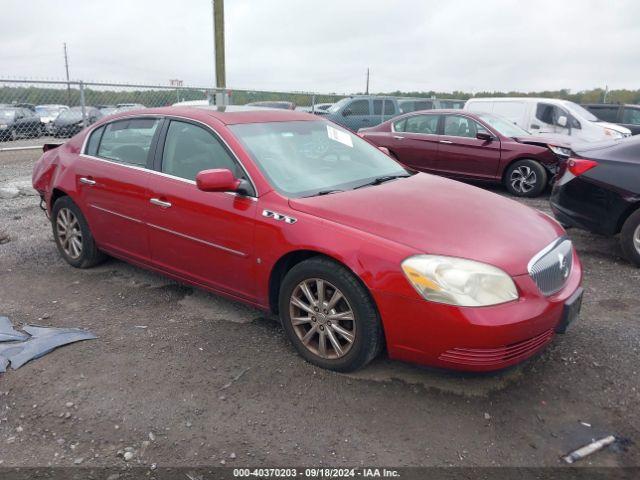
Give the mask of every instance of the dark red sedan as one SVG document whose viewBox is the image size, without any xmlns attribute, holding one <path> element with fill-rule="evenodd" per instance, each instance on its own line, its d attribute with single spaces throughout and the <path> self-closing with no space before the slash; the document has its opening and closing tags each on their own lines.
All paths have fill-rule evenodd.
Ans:
<svg viewBox="0 0 640 480">
<path fill-rule="evenodd" d="M 432 110 L 415 112 L 400 116 L 372 128 L 361 129 L 358 134 L 376 145 L 388 148 L 392 155 L 401 162 L 417 170 L 458 179 L 496 182 L 504 184 L 510 193 L 517 196 L 530 197 L 538 196 L 546 187 L 557 171 L 559 160 L 568 156 L 570 152 L 565 140 L 560 138 L 534 136 L 502 117 L 489 113 L 473 113 L 457 110 Z"/>
<path fill-rule="evenodd" d="M 199 108 L 155 108 L 108 117 L 56 148 L 49 147 L 34 167 L 33 183 L 45 202 L 60 255 L 78 269 L 92 267 L 109 255 L 277 314 L 289 339 L 304 358 L 322 367 L 344 372 L 363 366 L 379 353 L 385 344 L 391 358 L 455 369 L 492 370 L 515 364 L 539 351 L 579 313 L 582 269 L 571 242 L 558 222 L 531 208 L 463 183 L 408 170 L 355 134 L 313 115 L 293 111 Z"/>
</svg>

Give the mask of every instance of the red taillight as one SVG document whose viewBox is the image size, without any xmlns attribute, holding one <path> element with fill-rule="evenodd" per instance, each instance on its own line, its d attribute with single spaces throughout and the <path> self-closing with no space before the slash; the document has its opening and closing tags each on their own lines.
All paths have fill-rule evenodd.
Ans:
<svg viewBox="0 0 640 480">
<path fill-rule="evenodd" d="M 572 158 L 567 159 L 567 169 L 575 176 L 579 176 L 583 174 L 594 167 L 598 166 L 597 162 L 592 160 Z"/>
</svg>

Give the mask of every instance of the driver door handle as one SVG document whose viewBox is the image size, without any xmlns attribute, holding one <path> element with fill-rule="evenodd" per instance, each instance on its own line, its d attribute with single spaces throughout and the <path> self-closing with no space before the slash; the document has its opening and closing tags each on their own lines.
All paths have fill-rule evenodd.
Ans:
<svg viewBox="0 0 640 480">
<path fill-rule="evenodd" d="M 393 137 L 394 139 L 401 140 L 405 138 L 404 136 L 394 135 Z"/>
<path fill-rule="evenodd" d="M 152 198 L 148 201 L 153 204 L 159 206 L 163 208 L 169 208 L 173 205 L 170 202 L 164 201 L 157 198 Z"/>
<path fill-rule="evenodd" d="M 87 185 L 92 186 L 96 184 L 96 181 L 90 178 L 84 177 L 80 177 L 79 180 L 79 182 Z"/>
</svg>

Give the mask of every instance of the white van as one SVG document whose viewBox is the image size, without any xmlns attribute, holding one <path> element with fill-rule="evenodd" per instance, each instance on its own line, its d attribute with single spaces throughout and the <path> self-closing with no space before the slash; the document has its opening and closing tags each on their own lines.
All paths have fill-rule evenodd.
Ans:
<svg viewBox="0 0 640 480">
<path fill-rule="evenodd" d="M 474 112 L 487 112 L 500 115 L 510 120 L 522 128 L 534 134 L 555 134 L 570 135 L 579 140 L 590 142 L 631 136 L 630 130 L 619 125 L 601 121 L 591 113 L 579 105 L 569 101 L 556 99 L 521 97 L 503 97 L 499 98 L 474 98 L 467 100 L 463 110 Z"/>
</svg>

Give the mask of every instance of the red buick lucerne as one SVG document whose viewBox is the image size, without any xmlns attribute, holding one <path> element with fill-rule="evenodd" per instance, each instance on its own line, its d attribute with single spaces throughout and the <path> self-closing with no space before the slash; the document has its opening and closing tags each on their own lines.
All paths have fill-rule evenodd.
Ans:
<svg viewBox="0 0 640 480">
<path fill-rule="evenodd" d="M 562 227 L 549 216 L 501 196 L 452 180 L 408 170 L 368 142 L 330 122 L 302 112 L 267 109 L 168 107 L 120 114 L 103 119 L 58 147 L 49 146 L 34 168 L 33 183 L 44 200 L 60 255 L 74 268 L 92 267 L 109 255 L 277 314 L 289 339 L 305 359 L 324 368 L 345 372 L 364 366 L 386 346 L 390 358 L 452 369 L 481 371 L 505 368 L 536 354 L 578 316 L 582 295 L 580 262 Z"/>
<path fill-rule="evenodd" d="M 567 139 L 559 135 L 535 136 L 504 118 L 490 113 L 474 113 L 458 110 L 430 110 L 414 112 L 394 118 L 375 127 L 360 129 L 357 134 L 378 146 L 386 147 L 394 158 L 416 170 L 450 177 L 455 179 L 502 183 L 512 195 L 523 197 L 534 197 L 540 195 L 557 172 L 560 161 L 566 159 L 571 152 Z"/>
</svg>

